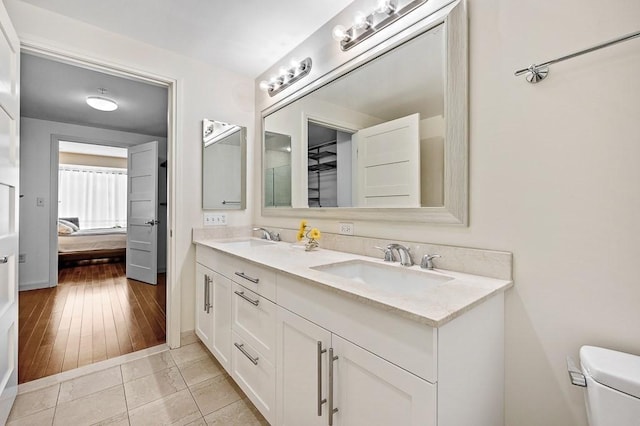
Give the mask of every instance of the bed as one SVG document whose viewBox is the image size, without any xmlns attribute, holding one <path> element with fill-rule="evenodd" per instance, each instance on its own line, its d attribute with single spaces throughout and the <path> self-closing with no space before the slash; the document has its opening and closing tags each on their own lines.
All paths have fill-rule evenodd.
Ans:
<svg viewBox="0 0 640 426">
<path fill-rule="evenodd" d="M 63 264 L 67 262 L 98 259 L 124 259 L 126 255 L 126 243 L 127 237 L 126 228 L 82 229 L 80 230 L 78 218 L 70 217 L 72 218 L 60 218 L 58 226 L 58 255 L 59 263 Z M 71 228 L 71 232 L 68 232 L 67 228 Z M 64 225 L 61 229 L 61 224 Z"/>
</svg>

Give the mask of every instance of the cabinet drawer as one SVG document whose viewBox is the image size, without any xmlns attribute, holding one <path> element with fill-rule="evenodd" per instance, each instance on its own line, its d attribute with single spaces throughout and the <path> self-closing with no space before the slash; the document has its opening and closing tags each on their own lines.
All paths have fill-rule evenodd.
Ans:
<svg viewBox="0 0 640 426">
<path fill-rule="evenodd" d="M 248 342 L 252 346 L 256 348 L 270 363 L 275 363 L 276 306 L 274 303 L 234 282 L 233 287 L 232 309 L 233 315 L 232 326 L 234 331 Z"/>
<path fill-rule="evenodd" d="M 246 260 L 217 251 L 208 247 L 198 245 L 196 248 L 196 258 L 197 262 L 202 264 L 270 300 L 275 302 L 276 292 L 276 273 L 274 270 L 258 265 Z"/>
<path fill-rule="evenodd" d="M 437 334 L 438 330 L 376 307 L 372 306 L 325 289 L 314 283 L 286 275 L 281 273 L 278 277 L 278 305 L 283 307 L 356 344 L 400 367 L 432 383 L 437 383 Z"/>
<path fill-rule="evenodd" d="M 275 424 L 275 367 L 263 357 L 261 353 L 254 348 L 245 340 L 236 333 L 232 332 L 233 345 L 232 352 L 232 377 L 270 424 Z"/>
</svg>

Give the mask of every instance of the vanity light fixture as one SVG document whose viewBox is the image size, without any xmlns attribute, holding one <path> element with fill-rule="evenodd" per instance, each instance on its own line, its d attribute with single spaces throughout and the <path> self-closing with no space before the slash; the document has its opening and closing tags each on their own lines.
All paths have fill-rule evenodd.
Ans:
<svg viewBox="0 0 640 426">
<path fill-rule="evenodd" d="M 118 108 L 118 104 L 114 100 L 107 98 L 103 96 L 90 96 L 86 98 L 86 103 L 93 108 L 102 111 L 113 111 Z M 107 90 L 103 88 L 98 89 L 100 95 L 104 95 L 107 91 Z"/>
<path fill-rule="evenodd" d="M 348 50 L 382 29 L 404 16 L 419 6 L 427 2 L 427 0 L 412 0 L 407 2 L 401 7 L 398 6 L 398 2 L 403 0 L 381 0 L 373 12 L 368 15 L 358 12 L 355 17 L 353 25 L 347 29 L 339 24 L 333 29 L 332 34 L 333 38 L 340 43 L 340 47 L 344 51 Z"/>
<path fill-rule="evenodd" d="M 272 97 L 292 84 L 296 82 L 310 73 L 312 66 L 312 61 L 310 57 L 308 57 L 301 62 L 293 61 L 289 67 L 282 67 L 279 72 L 279 76 L 273 77 L 268 81 L 261 81 L 259 84 L 260 89 L 264 90 Z"/>
</svg>

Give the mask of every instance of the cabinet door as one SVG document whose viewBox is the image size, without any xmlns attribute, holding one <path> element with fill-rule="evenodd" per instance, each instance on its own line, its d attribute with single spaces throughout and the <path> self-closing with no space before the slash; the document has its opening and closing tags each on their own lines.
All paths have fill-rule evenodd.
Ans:
<svg viewBox="0 0 640 426">
<path fill-rule="evenodd" d="M 276 382 L 277 424 L 283 426 L 311 426 L 327 424 L 327 383 L 328 349 L 331 337 L 330 332 L 285 309 L 279 307 L 277 315 L 277 377 Z"/>
<path fill-rule="evenodd" d="M 211 351 L 227 372 L 231 371 L 230 361 L 231 357 L 231 327 L 232 315 L 231 311 L 232 295 L 232 288 L 233 284 L 231 280 L 215 272 L 211 272 L 210 276 L 212 299 L 212 314 L 213 334 L 210 349 Z"/>
<path fill-rule="evenodd" d="M 338 358 L 333 362 L 334 374 L 334 406 L 338 411 L 334 413 L 333 425 L 340 426 L 376 425 L 383 426 L 393 425 L 414 426 L 436 426 L 436 386 L 333 334 L 332 339 L 333 355 Z"/>
<path fill-rule="evenodd" d="M 196 334 L 207 348 L 211 350 L 212 346 L 213 328 L 213 315 L 211 309 L 211 292 L 210 277 L 214 274 L 211 270 L 196 262 L 195 303 L 196 310 L 195 321 L 195 330 Z"/>
</svg>

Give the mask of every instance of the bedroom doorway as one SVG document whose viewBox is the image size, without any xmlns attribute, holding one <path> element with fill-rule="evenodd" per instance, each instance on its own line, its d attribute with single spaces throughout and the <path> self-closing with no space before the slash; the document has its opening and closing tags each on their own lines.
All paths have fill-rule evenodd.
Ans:
<svg viewBox="0 0 640 426">
<path fill-rule="evenodd" d="M 174 241 L 167 241 L 167 233 L 175 226 L 171 208 L 173 178 L 170 165 L 175 164 L 173 141 L 175 117 L 172 100 L 175 96 L 175 81 L 157 80 L 139 74 L 110 69 L 108 74 L 103 73 L 106 67 L 44 52 L 32 47 L 27 50 L 38 54 L 25 53 L 23 47 L 22 102 L 23 110 L 29 111 L 29 87 L 41 92 L 43 97 L 57 100 L 78 97 L 76 92 L 69 89 L 67 97 L 53 95 L 42 87 L 64 88 L 67 82 L 82 82 L 77 73 L 104 74 L 98 77 L 111 86 L 112 96 L 132 91 L 118 88 L 113 79 L 122 79 L 128 88 L 133 82 L 164 90 L 164 101 L 155 103 L 162 105 L 165 133 L 159 137 L 148 130 L 152 120 L 140 119 L 141 130 L 119 128 L 115 125 L 96 122 L 102 113 L 68 113 L 67 118 L 51 116 L 65 110 L 61 102 L 52 107 L 43 103 L 36 108 L 42 116 L 31 113 L 22 117 L 21 133 L 26 160 L 22 162 L 21 179 L 22 192 L 21 209 L 25 211 L 26 220 L 21 219 L 21 228 L 27 230 L 24 237 L 37 237 L 29 244 L 21 244 L 21 276 L 45 272 L 45 280 L 22 289 L 19 295 L 20 310 L 19 341 L 19 382 L 22 383 L 167 342 L 173 347 L 179 346 L 179 310 L 173 309 L 173 316 L 168 296 L 172 283 L 170 271 Z M 63 155 L 59 147 L 72 144 L 99 147 L 125 148 L 160 138 L 163 149 L 156 162 L 159 173 L 159 218 L 163 235 L 157 251 L 163 255 L 158 261 L 160 272 L 156 287 L 125 278 L 125 256 L 120 248 L 96 247 L 104 252 L 78 258 L 68 257 L 61 262 L 58 256 L 58 217 L 67 221 L 64 225 L 74 232 L 99 228 L 126 229 L 126 215 L 124 224 L 118 217 L 107 219 L 80 213 L 78 209 L 64 210 L 70 203 L 68 197 L 65 206 L 58 204 L 58 186 L 67 185 L 62 172 L 104 175 L 109 167 L 116 169 L 120 167 L 101 164 L 72 164 L 69 160 L 59 161 Z M 132 102 L 122 95 L 120 107 L 127 112 L 122 122 L 131 124 L 137 115 L 125 110 Z M 32 219 L 43 212 L 49 225 L 44 233 L 41 221 L 31 228 Z M 116 200 L 91 207 L 100 214 L 111 208 Z M 29 69 L 43 71 L 36 82 L 29 83 Z M 39 249 L 49 254 L 48 262 L 39 262 L 36 255 Z M 138 93 L 134 102 L 148 100 L 147 96 Z M 122 176 L 118 170 L 110 170 L 111 177 Z M 94 231 L 94 237 L 104 234 L 100 231 Z M 30 63 L 37 63 L 38 67 L 28 67 Z M 71 249 L 76 256 L 80 250 Z M 53 83 L 50 78 L 61 78 Z"/>
</svg>

